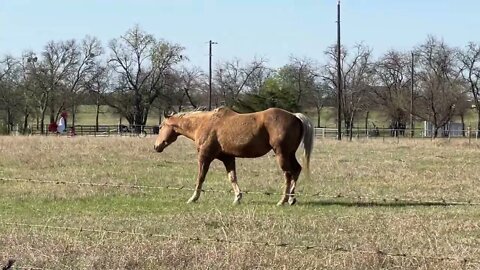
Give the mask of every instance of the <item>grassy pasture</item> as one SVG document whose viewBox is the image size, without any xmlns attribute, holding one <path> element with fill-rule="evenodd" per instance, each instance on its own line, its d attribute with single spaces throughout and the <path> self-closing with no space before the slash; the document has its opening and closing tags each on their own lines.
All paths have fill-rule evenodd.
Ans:
<svg viewBox="0 0 480 270">
<path fill-rule="evenodd" d="M 0 264 L 11 258 L 17 259 L 16 265 L 49 269 L 345 269 L 478 269 L 480 265 L 475 263 L 427 258 L 432 257 L 480 258 L 480 206 L 452 206 L 360 200 L 345 198 L 333 199 L 298 196 L 299 205 L 277 207 L 278 195 L 245 194 L 242 205 L 232 206 L 233 194 L 204 192 L 197 204 L 185 204 L 192 191 L 185 190 L 139 189 L 0 181 Z M 399 140 L 377 140 L 342 142 L 330 140 L 317 140 L 313 154 L 311 179 L 300 178 L 298 192 L 312 194 L 318 192 L 331 195 L 413 198 L 425 200 L 470 201 L 480 202 L 479 143 L 462 140 Z M 153 137 L 141 138 L 123 137 L 119 138 L 53 137 L 0 137 L 0 178 L 25 178 L 41 180 L 184 187 L 193 189 L 196 172 L 196 155 L 193 143 L 183 138 L 160 154 L 153 152 Z M 281 173 L 271 153 L 262 158 L 236 160 L 240 187 L 245 190 L 279 192 L 283 182 Z M 332 251 L 303 248 L 185 240 L 181 237 L 192 237 L 321 246 L 331 250 L 340 247 L 350 251 Z M 205 189 L 230 190 L 221 162 L 214 162 L 207 177 Z M 83 231 L 6 225 L 14 222 L 88 229 Z M 88 231 L 89 228 L 140 233 L 136 235 Z M 384 256 L 378 250 L 395 254 L 421 255 L 420 257 Z M 173 236 L 170 240 L 149 235 L 160 234 Z"/>
</svg>

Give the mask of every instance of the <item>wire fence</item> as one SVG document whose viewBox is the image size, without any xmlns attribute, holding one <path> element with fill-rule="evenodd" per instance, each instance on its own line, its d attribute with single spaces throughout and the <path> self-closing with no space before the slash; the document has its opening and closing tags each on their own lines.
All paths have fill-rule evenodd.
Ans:
<svg viewBox="0 0 480 270">
<path fill-rule="evenodd" d="M 432 139 L 435 133 L 430 129 L 423 128 L 407 129 L 399 129 L 382 127 L 380 128 L 371 129 L 359 128 L 355 128 L 351 130 L 347 130 L 343 129 L 342 133 L 342 137 L 346 138 L 350 137 L 355 138 L 365 138 L 370 139 L 381 138 L 385 139 L 386 138 L 407 139 L 412 138 L 419 139 L 421 138 Z M 442 130 L 437 133 L 436 138 L 452 139 L 457 138 L 463 138 L 473 140 L 478 140 L 480 135 L 480 130 L 477 130 L 470 128 L 447 131 Z M 336 138 L 338 135 L 338 129 L 322 127 L 323 128 L 314 128 L 314 134 L 316 138 Z"/>
<path fill-rule="evenodd" d="M 307 197 L 319 199 L 349 200 L 346 202 L 353 204 L 396 204 L 400 205 L 447 206 L 480 206 L 480 201 L 472 200 L 461 200 L 445 198 L 419 198 L 392 196 L 356 195 L 340 194 L 324 194 L 319 192 L 315 193 L 298 193 L 286 195 L 294 195 L 298 197 Z M 24 178 L 10 178 L 0 177 L 0 182 L 22 182 L 35 184 L 66 185 L 70 185 L 88 187 L 98 187 L 121 188 L 147 190 L 149 189 L 179 191 L 195 191 L 195 189 L 183 186 L 157 186 L 119 183 L 103 182 L 104 183 L 67 181 L 59 180 L 44 180 Z M 283 193 L 267 191 L 261 191 L 245 190 L 241 192 L 245 195 L 250 194 L 270 196 L 275 195 L 283 195 Z M 233 194 L 233 190 L 203 189 L 201 191 L 205 193 L 229 193 Z"/>
<path fill-rule="evenodd" d="M 113 136 L 125 136 L 140 137 L 153 136 L 159 133 L 159 126 L 137 125 L 76 125 L 67 129 L 63 135 L 75 136 L 73 135 L 82 136 L 106 137 Z M 350 137 L 355 138 L 366 138 L 368 139 L 381 138 L 385 139 L 390 137 L 398 139 L 403 138 L 432 138 L 435 134 L 431 127 L 417 128 L 412 129 L 408 128 L 377 127 L 368 129 L 356 127 L 351 129 L 342 129 L 342 137 L 346 138 Z M 478 140 L 480 136 L 480 131 L 469 126 L 464 128 L 448 130 L 440 129 L 437 134 L 436 138 L 467 138 L 470 140 Z M 55 131 L 49 131 L 48 125 L 42 127 L 31 127 L 25 131 L 20 130 L 18 125 L 11 130 L 10 134 L 15 135 L 27 134 L 30 135 L 42 135 L 46 136 L 59 134 Z M 320 138 L 336 138 L 338 135 L 338 129 L 333 127 L 318 127 L 313 129 L 315 137 Z"/>
<path fill-rule="evenodd" d="M 199 243 L 210 243 L 237 244 L 257 246 L 285 248 L 305 250 L 313 250 L 331 253 L 346 253 L 369 254 L 387 257 L 395 257 L 419 259 L 434 261 L 449 261 L 458 262 L 464 265 L 473 264 L 480 264 L 480 260 L 472 257 L 448 256 L 438 254 L 434 255 L 428 255 L 400 252 L 392 252 L 379 249 L 371 250 L 338 246 L 330 246 L 312 243 L 308 244 L 300 244 L 284 242 L 253 241 L 247 240 L 234 240 L 223 238 L 192 237 L 179 235 L 172 235 L 121 230 L 110 230 L 94 228 L 59 226 L 54 226 L 46 224 L 34 224 L 11 222 L 0 222 L 0 225 L 7 227 L 13 227 L 17 228 L 22 227 L 27 228 L 60 231 L 65 231 L 81 233 L 111 234 L 118 235 L 151 238 L 159 238 L 165 240 L 180 240 Z"/>
<path fill-rule="evenodd" d="M 80 136 L 106 137 L 113 136 L 147 137 L 145 136 L 149 135 L 151 136 L 159 133 L 159 126 L 145 125 L 124 125 L 120 124 L 118 125 L 77 125 L 69 127 L 62 133 L 58 133 L 56 129 L 50 129 L 48 124 L 41 127 L 33 126 L 23 130 L 17 125 L 10 130 L 8 134 L 13 135 L 37 135 L 50 136 L 57 135 Z"/>
<path fill-rule="evenodd" d="M 480 260 L 472 257 L 450 256 L 446 256 L 441 254 L 431 255 L 416 254 L 405 252 L 393 252 L 379 249 L 375 250 L 369 250 L 356 248 L 337 246 L 327 246 L 322 244 L 312 243 L 304 243 L 300 244 L 296 243 L 260 241 L 242 240 L 236 240 L 221 238 L 208 238 L 140 232 L 137 229 L 133 230 L 110 230 L 99 228 L 56 226 L 45 224 L 34 224 L 14 222 L 6 222 L 0 221 L 0 225 L 5 227 L 26 228 L 85 233 L 111 234 L 116 235 L 134 236 L 150 238 L 158 238 L 166 240 L 180 240 L 201 243 L 213 243 L 252 245 L 256 246 L 277 247 L 306 250 L 317 250 L 325 252 L 335 252 L 365 254 L 372 254 L 380 256 L 389 257 L 421 259 L 433 261 L 449 261 L 461 263 L 463 265 L 480 265 Z M 340 199 L 347 200 L 352 204 L 394 204 L 420 205 L 457 206 L 455 205 L 474 206 L 479 206 L 480 202 L 471 200 L 464 201 L 441 198 L 437 199 L 388 197 L 370 196 L 355 196 L 339 194 L 333 195 L 329 195 L 318 193 L 296 193 L 293 195 L 298 196 L 322 199 Z M 20 182 L 33 184 L 52 185 L 71 185 L 85 187 L 99 187 L 135 189 L 146 189 L 180 191 L 194 191 L 195 189 L 182 186 L 157 186 L 117 183 L 104 182 L 104 183 L 85 182 L 45 180 L 21 178 L 12 178 L 0 177 L 0 182 Z M 247 191 L 242 194 L 253 194 L 266 196 L 277 195 L 282 195 L 282 193 L 263 191 Z M 223 190 L 205 189 L 201 192 L 224 193 L 233 193 L 233 190 Z M 15 266 L 16 269 L 43 269 L 32 267 L 19 267 Z"/>
</svg>

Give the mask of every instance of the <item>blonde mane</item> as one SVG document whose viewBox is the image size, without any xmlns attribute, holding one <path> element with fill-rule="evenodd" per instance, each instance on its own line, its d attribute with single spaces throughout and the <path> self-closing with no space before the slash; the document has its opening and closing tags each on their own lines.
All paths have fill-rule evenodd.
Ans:
<svg viewBox="0 0 480 270">
<path fill-rule="evenodd" d="M 179 118 L 190 115 L 204 112 L 205 111 L 196 110 L 194 111 L 189 111 L 183 112 L 179 112 L 171 116 L 174 117 L 179 117 Z"/>
</svg>

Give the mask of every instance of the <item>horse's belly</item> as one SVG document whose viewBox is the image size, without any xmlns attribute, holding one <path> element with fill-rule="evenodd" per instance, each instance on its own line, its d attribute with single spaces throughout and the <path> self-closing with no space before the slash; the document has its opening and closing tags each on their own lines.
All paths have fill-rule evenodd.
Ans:
<svg viewBox="0 0 480 270">
<path fill-rule="evenodd" d="M 253 158 L 260 157 L 264 155 L 270 151 L 272 149 L 264 150 L 266 149 L 262 149 L 262 151 L 259 151 L 257 148 L 255 151 L 235 151 L 237 150 L 231 151 L 224 151 L 225 154 L 237 157 L 244 158 Z"/>
<path fill-rule="evenodd" d="M 244 150 L 242 151 L 238 151 L 235 155 L 235 156 L 245 158 L 251 158 L 260 157 L 264 155 L 270 151 L 272 149 L 270 148 L 263 148 L 253 147 L 249 147 L 241 150 Z"/>
<path fill-rule="evenodd" d="M 269 144 L 267 140 L 244 140 L 243 142 L 241 137 L 231 140 L 231 142 L 226 143 L 222 145 L 222 150 L 224 153 L 238 157 L 251 158 L 263 156 L 271 150 L 271 146 Z"/>
</svg>

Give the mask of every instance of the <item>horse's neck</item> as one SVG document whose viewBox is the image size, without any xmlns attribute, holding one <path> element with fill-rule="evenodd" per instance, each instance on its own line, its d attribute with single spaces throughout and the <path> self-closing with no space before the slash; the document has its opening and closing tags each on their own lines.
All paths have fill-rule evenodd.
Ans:
<svg viewBox="0 0 480 270">
<path fill-rule="evenodd" d="M 200 115 L 184 115 L 186 116 L 176 118 L 175 120 L 176 132 L 192 140 L 195 140 L 195 134 L 197 130 L 203 121 L 204 120 L 202 116 Z"/>
</svg>

